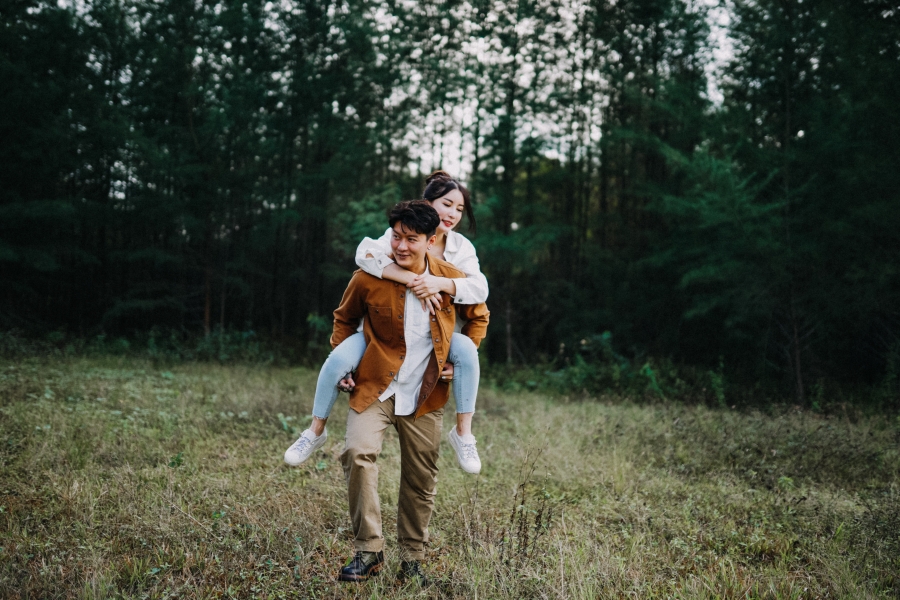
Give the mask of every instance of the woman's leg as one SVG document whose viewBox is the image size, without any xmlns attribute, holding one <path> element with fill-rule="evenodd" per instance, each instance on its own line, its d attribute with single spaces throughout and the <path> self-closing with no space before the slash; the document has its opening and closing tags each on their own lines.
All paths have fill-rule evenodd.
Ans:
<svg viewBox="0 0 900 600">
<path fill-rule="evenodd" d="M 480 376 L 477 348 L 470 338 L 460 333 L 453 333 L 447 361 L 453 364 L 453 387 L 457 413 L 457 426 L 450 431 L 449 441 L 456 453 L 458 462 L 463 470 L 476 475 L 481 469 L 481 462 L 476 447 L 476 441 L 471 432 L 471 424 L 475 406 Z"/>
<path fill-rule="evenodd" d="M 471 417 L 474 412 L 480 378 L 480 368 L 477 348 L 470 338 L 460 333 L 454 333 L 451 340 L 447 361 L 453 364 L 453 390 L 457 415 L 464 414 L 469 416 L 464 418 L 468 429 L 471 423 Z M 461 435 L 469 433 L 471 431 L 459 431 Z M 457 420 L 459 425 L 460 419 L 458 415 Z"/>
<path fill-rule="evenodd" d="M 331 352 L 320 370 L 316 388 L 312 413 L 314 418 L 325 420 L 329 417 L 339 393 L 337 386 L 339 381 L 349 373 L 357 368 L 366 348 L 365 336 L 361 331 L 346 339 Z"/>
<path fill-rule="evenodd" d="M 364 353 L 366 346 L 364 335 L 360 332 L 352 335 L 334 349 L 326 360 L 322 367 L 318 378 L 313 408 L 313 421 L 310 427 L 302 432 L 300 437 L 285 451 L 284 459 L 289 465 L 296 466 L 307 460 L 312 453 L 324 444 L 327 437 L 325 424 L 339 393 L 337 385 L 345 376 L 357 367 Z"/>
</svg>

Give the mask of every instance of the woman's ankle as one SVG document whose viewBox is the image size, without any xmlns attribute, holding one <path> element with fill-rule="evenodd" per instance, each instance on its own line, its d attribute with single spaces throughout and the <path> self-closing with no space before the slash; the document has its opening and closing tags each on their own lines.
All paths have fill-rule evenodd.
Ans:
<svg viewBox="0 0 900 600">
<path fill-rule="evenodd" d="M 323 419 L 318 417 L 313 416 L 312 423 L 310 426 L 310 429 L 317 437 L 322 435 L 328 418 Z"/>
<path fill-rule="evenodd" d="M 472 434 L 471 427 L 473 413 L 457 413 L 457 422 L 456 426 L 457 434 L 461 436 Z"/>
</svg>

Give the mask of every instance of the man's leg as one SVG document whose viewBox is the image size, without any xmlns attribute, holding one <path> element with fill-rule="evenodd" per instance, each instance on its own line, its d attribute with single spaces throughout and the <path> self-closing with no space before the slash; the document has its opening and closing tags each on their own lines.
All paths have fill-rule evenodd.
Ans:
<svg viewBox="0 0 900 600">
<path fill-rule="evenodd" d="M 420 561 L 424 559 L 424 545 L 428 540 L 428 527 L 433 510 L 438 471 L 437 464 L 442 424 L 443 409 L 422 416 L 417 419 L 413 416 L 395 417 L 399 437 L 401 453 L 401 478 L 398 505 L 398 517 L 397 521 L 398 543 L 403 561 Z"/>
<path fill-rule="evenodd" d="M 384 544 L 378 488 L 378 468 L 376 460 L 382 449 L 384 431 L 392 423 L 394 403 L 392 398 L 384 402 L 375 402 L 360 414 L 351 409 L 348 413 L 345 448 L 341 456 L 341 460 L 348 488 L 348 499 L 354 536 L 354 547 L 357 552 L 381 552 Z"/>
</svg>

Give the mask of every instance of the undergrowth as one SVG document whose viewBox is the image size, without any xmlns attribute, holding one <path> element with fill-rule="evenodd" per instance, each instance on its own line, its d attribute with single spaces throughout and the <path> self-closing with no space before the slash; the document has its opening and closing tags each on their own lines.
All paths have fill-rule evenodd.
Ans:
<svg viewBox="0 0 900 600">
<path fill-rule="evenodd" d="M 152 328 L 145 332 L 138 332 L 130 336 L 112 336 L 102 333 L 92 336 L 71 335 L 63 331 L 52 331 L 42 335 L 26 335 L 18 331 L 0 331 L 0 357 L 12 360 L 47 357 L 62 358 L 105 358 L 124 357 L 149 360 L 155 365 L 171 365 L 189 362 L 216 362 L 222 364 L 235 364 L 288 365 L 320 363 L 328 353 L 324 344 L 302 344 L 295 340 L 279 340 L 252 330 L 214 330 L 207 336 L 171 329 Z M 321 324 L 316 321 L 314 325 L 321 329 Z"/>
<path fill-rule="evenodd" d="M 673 401 L 719 408 L 762 409 L 797 402 L 777 382 L 755 380 L 749 383 L 730 374 L 722 358 L 714 369 L 678 363 L 666 358 L 647 356 L 626 357 L 614 348 L 611 333 L 584 336 L 572 349 L 561 345 L 559 356 L 548 362 L 530 365 L 482 364 L 482 380 L 505 392 L 538 391 L 557 396 L 581 396 L 622 395 L 636 401 L 648 402 Z M 154 328 L 124 338 L 102 334 L 86 337 L 59 331 L 28 335 L 21 331 L 0 331 L 0 359 L 23 360 L 48 358 L 75 360 L 86 358 L 101 360 L 123 357 L 133 360 L 149 360 L 154 367 L 168 367 L 188 363 L 214 363 L 226 365 L 304 366 L 318 368 L 329 352 L 330 321 L 318 315 L 310 315 L 307 320 L 311 333 L 308 340 L 279 339 L 250 330 L 214 330 L 207 336 L 171 329 Z M 843 384 L 822 376 L 811 381 L 809 396 L 802 406 L 820 414 L 855 412 L 869 414 L 900 414 L 900 349 L 889 352 L 884 379 L 876 384 L 862 385 Z"/>
</svg>

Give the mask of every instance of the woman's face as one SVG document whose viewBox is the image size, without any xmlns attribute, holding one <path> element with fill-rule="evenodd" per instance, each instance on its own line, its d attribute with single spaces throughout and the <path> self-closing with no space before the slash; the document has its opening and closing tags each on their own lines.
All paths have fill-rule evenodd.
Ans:
<svg viewBox="0 0 900 600">
<path fill-rule="evenodd" d="M 458 225 L 462 217 L 465 207 L 464 199 L 462 193 L 457 189 L 453 189 L 442 196 L 432 201 L 431 204 L 438 214 L 440 221 L 438 231 L 446 235 L 450 231 Z"/>
</svg>

